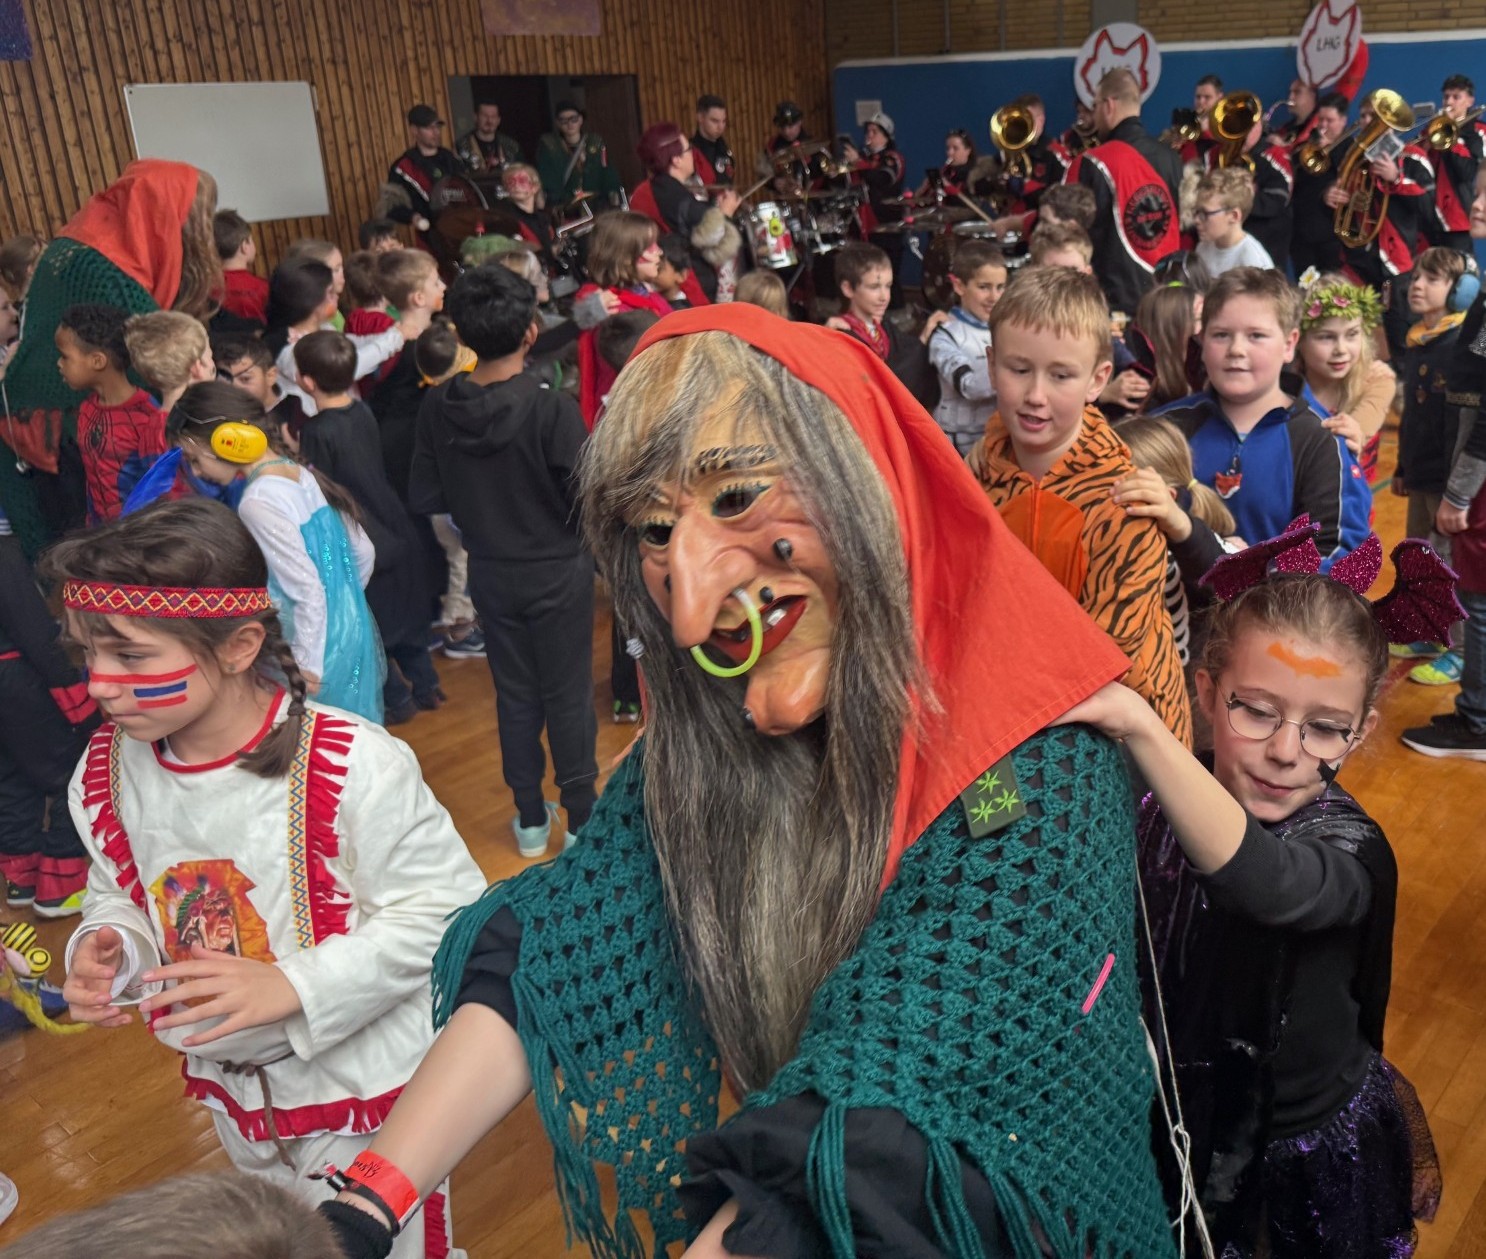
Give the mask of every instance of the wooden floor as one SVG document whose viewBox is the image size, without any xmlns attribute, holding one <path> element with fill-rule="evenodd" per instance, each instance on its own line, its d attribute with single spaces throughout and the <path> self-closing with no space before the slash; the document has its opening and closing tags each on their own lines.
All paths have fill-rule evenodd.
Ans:
<svg viewBox="0 0 1486 1259">
<path fill-rule="evenodd" d="M 1383 722 L 1371 742 L 1350 760 L 1342 779 L 1386 829 L 1398 854 L 1401 876 L 1392 1004 L 1388 1024 L 1388 1055 L 1414 1083 L 1430 1117 L 1446 1175 L 1443 1204 L 1435 1224 L 1423 1228 L 1420 1255 L 1430 1259 L 1486 1257 L 1486 784 L 1486 763 L 1428 760 L 1400 746 L 1397 733 L 1448 707 L 1454 691 L 1410 684 L 1398 666 L 1382 702 Z M 56 1038 L 30 1031 L 0 1040 L 0 1168 L 20 1185 L 21 1207 L 0 1230 L 0 1246 L 50 1216 L 184 1170 L 227 1166 L 202 1108 L 182 1098 L 177 1062 L 140 1028 Z M 491 684 L 483 661 L 438 662 L 451 704 L 398 730 L 416 750 L 428 779 L 488 876 L 501 879 L 521 869 L 509 830 L 512 808 L 500 775 Z M 454 1177 L 455 1240 L 478 1259 L 545 1258 L 566 1253 L 546 1144 L 529 1101 L 477 1148 Z M 606 767 L 633 732 L 609 721 L 607 618 L 602 615 L 595 634 L 595 701 L 600 717 L 600 763 Z M 1379 530 L 1388 545 L 1402 534 L 1403 502 L 1382 490 L 1377 498 Z M 43 924 L 41 933 L 59 957 L 69 925 Z"/>
</svg>

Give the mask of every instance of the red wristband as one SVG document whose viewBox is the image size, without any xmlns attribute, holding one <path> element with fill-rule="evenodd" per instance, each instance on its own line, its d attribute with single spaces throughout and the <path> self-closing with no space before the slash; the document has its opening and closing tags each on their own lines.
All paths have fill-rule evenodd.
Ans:
<svg viewBox="0 0 1486 1259">
<path fill-rule="evenodd" d="M 416 1212 L 421 1204 L 415 1187 L 402 1171 L 389 1161 L 369 1151 L 362 1151 L 343 1173 L 330 1164 L 322 1172 L 311 1176 L 315 1179 L 325 1179 L 330 1186 L 339 1192 L 349 1192 L 366 1198 L 384 1210 L 391 1221 L 391 1233 L 396 1236 Z"/>
</svg>

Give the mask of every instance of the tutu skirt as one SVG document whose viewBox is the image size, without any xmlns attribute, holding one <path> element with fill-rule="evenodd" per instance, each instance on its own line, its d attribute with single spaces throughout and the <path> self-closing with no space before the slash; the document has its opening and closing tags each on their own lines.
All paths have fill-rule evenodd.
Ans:
<svg viewBox="0 0 1486 1259">
<path fill-rule="evenodd" d="M 1380 1055 L 1374 1059 L 1356 1094 L 1326 1125 L 1311 1132 L 1269 1143 L 1263 1157 L 1263 1191 L 1268 1245 L 1253 1251 L 1227 1244 L 1222 1259 L 1247 1259 L 1254 1254 L 1280 1259 L 1407 1259 L 1417 1246 L 1416 1220 L 1432 1220 L 1441 1197 L 1442 1179 L 1429 1126 L 1412 1085 Z"/>
</svg>

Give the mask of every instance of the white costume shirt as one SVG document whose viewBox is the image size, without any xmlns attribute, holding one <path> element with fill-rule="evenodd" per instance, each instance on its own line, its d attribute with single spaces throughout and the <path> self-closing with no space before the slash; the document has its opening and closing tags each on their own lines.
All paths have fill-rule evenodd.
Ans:
<svg viewBox="0 0 1486 1259">
<path fill-rule="evenodd" d="M 952 438 L 977 440 L 984 435 L 987 422 L 996 409 L 995 393 L 991 382 L 987 352 L 991 344 L 991 333 L 984 324 L 954 307 L 948 320 L 935 329 L 927 345 L 930 362 L 940 377 L 941 399 L 934 412 L 934 420 Z"/>
<path fill-rule="evenodd" d="M 325 589 L 314 559 L 308 552 L 302 530 L 316 512 L 329 505 L 315 477 L 305 468 L 294 478 L 264 473 L 250 480 L 239 503 L 239 515 L 263 553 L 274 580 L 295 608 L 291 648 L 301 671 L 323 678 L 328 615 Z M 359 524 L 342 516 L 342 523 L 346 530 L 363 590 L 369 580 L 375 563 L 375 548 Z"/>
<path fill-rule="evenodd" d="M 266 1141 L 265 1090 L 254 1066 L 271 1086 L 274 1126 L 281 1137 L 374 1132 L 432 1043 L 430 971 L 448 913 L 478 898 L 486 883 L 447 814 L 427 787 L 411 749 L 385 731 L 338 710 L 311 705 L 293 768 L 285 778 L 259 778 L 234 762 L 188 766 L 106 724 L 95 733 L 68 792 L 72 814 L 93 861 L 82 923 L 67 947 L 68 968 L 81 936 L 111 924 L 125 939 L 126 962 L 114 982 L 115 999 L 140 1000 L 161 986 L 141 984 L 140 974 L 162 963 L 190 959 L 191 943 L 277 965 L 301 997 L 302 1009 L 284 1021 L 238 1032 L 206 1045 L 184 1050 L 183 1038 L 212 1028 L 216 1020 L 155 1032 L 161 1041 L 184 1054 L 185 1092 L 228 1116 L 248 1140 Z M 281 721 L 288 702 L 281 692 L 269 723 Z"/>
</svg>

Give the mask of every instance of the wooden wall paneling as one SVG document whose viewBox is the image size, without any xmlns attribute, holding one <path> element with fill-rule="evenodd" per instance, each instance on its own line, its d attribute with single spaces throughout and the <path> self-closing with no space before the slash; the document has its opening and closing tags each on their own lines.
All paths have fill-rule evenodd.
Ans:
<svg viewBox="0 0 1486 1259">
<path fill-rule="evenodd" d="M 635 75 L 643 124 L 671 117 L 690 131 L 695 95 L 713 90 L 729 98 L 733 144 L 747 170 L 767 135 L 773 103 L 788 96 L 802 102 L 814 133 L 826 134 L 828 90 L 823 39 L 823 0 L 729 0 L 702 11 L 689 0 L 604 0 L 601 37 L 529 36 L 495 39 L 483 33 L 478 0 L 34 0 L 24 0 L 36 50 L 31 62 L 0 64 L 4 179 L 0 183 L 0 237 L 22 230 L 54 231 L 134 157 L 122 90 L 127 83 L 306 80 L 315 88 L 330 204 L 328 216 L 255 225 L 255 234 L 266 269 L 296 237 L 322 234 L 352 249 L 357 227 L 370 211 L 389 163 L 407 143 L 403 114 L 416 101 L 426 101 L 448 116 L 448 79 L 458 74 Z"/>
</svg>

